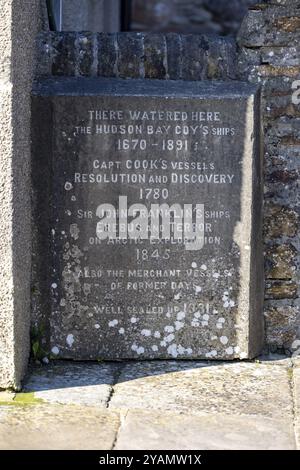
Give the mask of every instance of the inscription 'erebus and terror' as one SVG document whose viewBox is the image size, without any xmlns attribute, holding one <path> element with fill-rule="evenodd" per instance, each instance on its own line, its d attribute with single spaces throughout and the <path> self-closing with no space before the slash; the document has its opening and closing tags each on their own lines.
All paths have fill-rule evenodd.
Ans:
<svg viewBox="0 0 300 470">
<path fill-rule="evenodd" d="M 112 88 L 108 81 L 100 81 L 98 89 L 85 96 L 63 95 L 53 97 L 54 144 L 51 157 L 53 162 L 53 191 L 51 224 L 53 268 L 51 282 L 51 339 L 52 353 L 61 357 L 92 358 L 221 358 L 248 357 L 248 333 L 242 332 L 248 317 L 239 313 L 242 284 L 241 267 L 249 262 L 248 258 L 251 247 L 251 227 L 244 221 L 251 221 L 251 200 L 248 215 L 242 200 L 244 184 L 252 191 L 252 175 L 250 166 L 249 181 L 245 180 L 245 160 L 253 158 L 253 89 L 244 84 L 236 93 L 225 90 L 220 97 L 215 87 L 210 91 L 196 83 L 117 82 L 117 88 Z"/>
</svg>

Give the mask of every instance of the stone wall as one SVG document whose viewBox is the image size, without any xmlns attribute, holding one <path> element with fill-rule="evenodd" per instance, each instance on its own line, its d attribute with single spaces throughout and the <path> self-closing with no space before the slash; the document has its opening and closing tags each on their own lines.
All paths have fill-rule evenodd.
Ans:
<svg viewBox="0 0 300 470">
<path fill-rule="evenodd" d="M 263 94 L 265 176 L 265 273 L 266 281 L 265 300 L 266 342 L 272 350 L 282 349 L 300 353 L 299 248 L 299 181 L 300 159 L 300 106 L 292 103 L 292 83 L 300 78 L 300 0 L 270 0 L 251 9 L 243 22 L 238 39 L 240 49 L 239 60 L 240 75 L 245 79 L 262 85 Z"/>
<path fill-rule="evenodd" d="M 249 6 L 253 5 L 258 2 L 254 0 L 153 0 L 147 1 L 141 0 L 132 0 L 132 16 L 131 31 L 154 31 L 205 34 L 236 35 Z"/>
<path fill-rule="evenodd" d="M 298 228 L 299 206 L 299 157 L 300 145 L 299 128 L 300 108 L 292 104 L 292 82 L 300 77 L 299 57 L 300 21 L 299 0 L 266 0 L 266 2 L 252 7 L 244 20 L 239 34 L 237 46 L 235 39 L 189 35 L 144 33 L 95 34 L 89 33 L 49 33 L 40 35 L 38 39 L 39 56 L 39 76 L 103 76 L 107 77 L 200 80 L 243 80 L 261 84 L 263 89 L 263 102 L 265 169 L 265 258 L 266 290 L 265 299 L 266 345 L 269 350 L 296 353 L 300 351 L 300 320 L 298 287 L 299 249 Z M 37 296 L 33 298 L 34 324 L 41 311 Z"/>
<path fill-rule="evenodd" d="M 30 304 L 31 231 L 30 194 L 30 99 L 35 59 L 35 38 L 42 25 L 42 6 L 39 0 L 27 2 L 20 0 L 0 0 L 0 98 L 1 102 L 0 115 L 0 232 L 0 271 L 1 275 L 0 286 L 0 388 L 14 387 L 18 388 L 27 366 L 29 354 Z"/>
</svg>

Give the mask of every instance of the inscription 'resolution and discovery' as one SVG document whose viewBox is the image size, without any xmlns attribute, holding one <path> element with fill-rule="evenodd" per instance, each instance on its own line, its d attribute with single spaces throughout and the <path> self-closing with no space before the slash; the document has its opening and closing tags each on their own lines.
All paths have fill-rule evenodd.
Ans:
<svg viewBox="0 0 300 470">
<path fill-rule="evenodd" d="M 59 357 L 88 358 L 247 358 L 257 353 L 261 343 L 260 318 L 260 262 L 258 258 L 260 223 L 260 165 L 256 142 L 258 131 L 255 127 L 255 90 L 247 85 L 221 85 L 210 88 L 195 83 L 134 81 L 126 82 L 109 80 L 85 81 L 85 96 L 81 95 L 76 79 L 72 90 L 49 97 L 53 103 L 53 147 L 51 151 L 53 174 L 51 201 L 51 304 L 50 329 L 52 354 Z"/>
</svg>

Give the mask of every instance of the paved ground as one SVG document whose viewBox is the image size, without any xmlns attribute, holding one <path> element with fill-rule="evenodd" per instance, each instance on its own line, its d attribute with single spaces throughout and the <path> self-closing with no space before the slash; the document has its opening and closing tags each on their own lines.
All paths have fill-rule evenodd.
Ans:
<svg viewBox="0 0 300 470">
<path fill-rule="evenodd" d="M 274 356 L 251 362 L 218 363 L 162 361 L 115 363 L 57 363 L 33 368 L 29 374 L 22 393 L 16 394 L 0 391 L 0 449 L 116 449 L 120 450 L 143 449 L 175 449 L 186 450 L 209 449 L 300 449 L 300 358 L 289 359 Z"/>
</svg>

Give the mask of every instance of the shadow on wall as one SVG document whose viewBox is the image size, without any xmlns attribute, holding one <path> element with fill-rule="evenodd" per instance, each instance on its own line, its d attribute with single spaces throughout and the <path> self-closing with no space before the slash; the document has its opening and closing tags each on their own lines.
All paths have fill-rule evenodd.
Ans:
<svg viewBox="0 0 300 470">
<path fill-rule="evenodd" d="M 48 12 L 50 30 L 55 31 L 79 31 L 102 32 L 116 32 L 120 31 L 121 12 L 121 5 L 128 3 L 120 0 L 46 0 Z"/>
<path fill-rule="evenodd" d="M 130 31 L 137 31 L 177 32 L 184 33 L 212 34 L 225 35 L 236 35 L 243 19 L 247 12 L 248 8 L 260 2 L 257 0 L 196 0 L 151 0 L 146 2 L 143 0 L 132 0 Z"/>
</svg>

